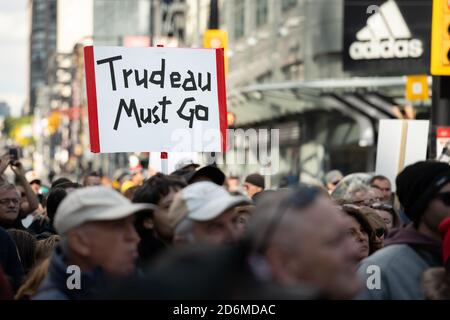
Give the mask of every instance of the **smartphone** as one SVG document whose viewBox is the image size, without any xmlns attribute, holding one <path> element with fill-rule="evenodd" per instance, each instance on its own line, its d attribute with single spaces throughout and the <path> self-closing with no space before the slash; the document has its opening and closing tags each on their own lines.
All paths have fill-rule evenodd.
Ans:
<svg viewBox="0 0 450 320">
<path fill-rule="evenodd" d="M 16 148 L 9 148 L 9 153 L 11 161 L 18 161 L 18 149 Z"/>
</svg>

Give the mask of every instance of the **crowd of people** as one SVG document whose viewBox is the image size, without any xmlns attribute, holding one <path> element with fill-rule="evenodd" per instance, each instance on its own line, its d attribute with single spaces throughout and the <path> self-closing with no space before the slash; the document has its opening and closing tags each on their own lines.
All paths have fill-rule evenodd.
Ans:
<svg viewBox="0 0 450 320">
<path fill-rule="evenodd" d="M 79 182 L 60 176 L 45 184 L 36 172 L 26 172 L 19 161 L 13 161 L 6 155 L 0 158 L 0 299 L 35 300 L 118 299 L 441 299 L 450 299 L 450 165 L 434 161 L 423 161 L 408 166 L 392 181 L 379 174 L 356 174 L 345 176 L 337 170 L 329 171 L 321 185 L 298 184 L 294 186 L 266 189 L 265 178 L 256 172 L 245 177 L 227 176 L 215 165 L 201 166 L 188 159 L 182 160 L 171 174 L 156 173 L 149 176 L 140 168 L 119 174 L 114 180 L 91 171 Z"/>
</svg>

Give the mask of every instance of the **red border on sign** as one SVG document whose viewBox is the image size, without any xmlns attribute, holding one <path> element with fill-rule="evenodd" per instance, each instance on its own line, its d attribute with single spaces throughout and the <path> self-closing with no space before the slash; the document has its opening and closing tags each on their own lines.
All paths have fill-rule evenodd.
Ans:
<svg viewBox="0 0 450 320">
<path fill-rule="evenodd" d="M 438 127 L 437 130 L 437 138 L 446 138 L 450 137 L 450 127 Z"/>
<path fill-rule="evenodd" d="M 100 152 L 99 132 L 98 121 L 98 111 L 97 107 L 96 86 L 95 75 L 93 46 L 85 46 L 84 49 L 85 69 L 86 77 L 86 84 L 88 103 L 88 112 L 89 126 L 90 138 L 91 152 L 96 153 Z"/>
<path fill-rule="evenodd" d="M 224 63 L 224 48 L 216 49 L 216 58 L 217 80 L 218 96 L 220 125 L 222 148 L 222 152 L 226 152 L 227 148 L 227 113 L 226 90 L 225 74 Z"/>
</svg>

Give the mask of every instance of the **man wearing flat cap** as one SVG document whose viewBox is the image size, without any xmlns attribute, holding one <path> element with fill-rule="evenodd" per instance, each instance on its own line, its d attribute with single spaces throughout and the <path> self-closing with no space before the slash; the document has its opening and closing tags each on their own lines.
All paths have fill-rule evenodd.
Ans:
<svg viewBox="0 0 450 320">
<path fill-rule="evenodd" d="M 106 279 L 116 279 L 132 275 L 135 270 L 135 261 L 138 256 L 137 246 L 140 239 L 134 227 L 134 213 L 154 210 L 154 206 L 150 204 L 134 204 L 113 189 L 101 186 L 80 188 L 67 195 L 58 208 L 55 217 L 54 226 L 61 238 L 60 243 L 53 254 L 50 263 L 49 272 L 33 299 L 38 300 L 75 300 L 87 298 L 92 294 L 92 289 L 96 287 Z M 69 277 L 76 276 L 77 269 L 81 271 L 78 281 Z"/>
<path fill-rule="evenodd" d="M 412 222 L 409 226 L 393 230 L 385 241 L 385 247 L 364 260 L 359 268 L 359 272 L 364 279 L 365 287 L 358 297 L 362 299 L 417 300 L 425 298 L 421 282 L 421 276 L 427 268 L 442 266 L 441 247 L 441 236 L 439 232 L 439 225 L 445 218 L 450 216 L 450 168 L 449 164 L 433 161 L 422 161 L 408 166 L 396 177 L 397 195 L 405 213 Z"/>
</svg>

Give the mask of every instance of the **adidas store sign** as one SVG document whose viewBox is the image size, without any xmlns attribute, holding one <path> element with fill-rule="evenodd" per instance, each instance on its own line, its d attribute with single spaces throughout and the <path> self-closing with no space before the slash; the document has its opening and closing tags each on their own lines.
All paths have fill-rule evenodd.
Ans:
<svg viewBox="0 0 450 320">
<path fill-rule="evenodd" d="M 390 39 L 388 40 L 362 42 L 358 41 L 353 43 L 350 47 L 349 52 L 351 58 L 355 60 L 368 59 L 381 59 L 404 58 L 418 58 L 422 56 L 423 52 L 423 42 L 417 39 L 407 40 L 398 40 Z"/>
<path fill-rule="evenodd" d="M 353 42 L 349 48 L 349 55 L 354 60 L 389 59 L 417 58 L 421 57 L 424 51 L 422 41 L 418 39 L 413 39 L 410 31 L 395 1 L 389 0 L 380 6 L 378 11 L 368 18 L 367 25 L 356 34 L 357 41 Z"/>
</svg>

